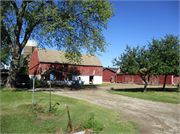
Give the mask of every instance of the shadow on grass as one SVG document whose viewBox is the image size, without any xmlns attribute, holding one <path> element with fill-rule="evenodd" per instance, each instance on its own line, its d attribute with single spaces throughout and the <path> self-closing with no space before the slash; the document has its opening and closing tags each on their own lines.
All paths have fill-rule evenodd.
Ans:
<svg viewBox="0 0 180 134">
<path fill-rule="evenodd" d="M 92 87 L 92 85 L 90 86 L 76 85 L 70 85 L 72 86 L 64 85 L 55 85 L 57 86 L 52 85 L 51 88 L 51 92 L 61 91 L 65 90 L 69 91 L 73 91 L 86 90 L 98 90 L 98 86 L 93 85 Z M 47 87 L 35 88 L 35 92 L 50 92 L 50 87 L 49 86 L 45 86 Z M 27 91 L 30 91 L 31 93 L 32 90 L 32 88 Z"/>
<path fill-rule="evenodd" d="M 21 88 L 23 89 L 19 88 L 13 88 L 11 89 L 1 88 L 1 91 L 4 92 L 27 92 L 28 90 L 28 88 Z"/>
<path fill-rule="evenodd" d="M 162 92 L 162 91 L 165 92 L 178 92 L 180 91 L 176 88 L 165 88 L 165 91 L 162 89 L 164 88 L 147 88 L 147 92 L 153 92 L 151 91 Z M 127 88 L 125 89 L 114 89 L 114 91 L 125 92 L 143 92 L 144 90 L 144 88 Z"/>
</svg>

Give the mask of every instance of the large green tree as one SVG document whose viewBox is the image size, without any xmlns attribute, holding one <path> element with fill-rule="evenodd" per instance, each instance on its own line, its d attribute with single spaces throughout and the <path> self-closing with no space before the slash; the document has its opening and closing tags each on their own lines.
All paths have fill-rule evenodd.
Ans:
<svg viewBox="0 0 180 134">
<path fill-rule="evenodd" d="M 10 53 L 7 42 L 6 43 L 5 37 L 2 32 L 1 30 L 1 62 L 3 62 L 5 64 L 9 65 L 10 59 L 11 54 Z"/>
<path fill-rule="evenodd" d="M 149 59 L 152 65 L 151 64 L 152 72 L 150 72 L 157 76 L 158 75 L 165 75 L 164 84 L 163 83 L 163 88 L 165 91 L 165 87 L 167 76 L 168 75 L 179 75 L 179 49 L 180 43 L 179 45 L 179 40 L 178 36 L 175 36 L 171 34 L 167 34 L 164 38 L 158 39 L 152 39 L 152 42 L 153 43 L 149 42 L 149 50 L 151 55 Z"/>
<path fill-rule="evenodd" d="M 106 29 L 110 18 L 114 15 L 114 10 L 111 3 L 107 1 L 67 1 L 64 0 L 60 1 L 1 1 L 1 29 L 5 37 L 9 49 L 12 56 L 11 65 L 9 73 L 7 80 L 6 88 L 10 88 L 14 87 L 16 77 L 22 50 L 27 42 L 29 38 L 36 40 L 39 43 L 40 47 L 44 47 L 46 45 L 50 47 L 56 45 L 59 50 L 63 50 L 67 52 L 66 55 L 70 60 L 79 60 L 82 49 L 86 50 L 88 54 L 95 54 L 96 51 L 105 52 L 107 43 L 102 33 L 103 30 Z"/>
<path fill-rule="evenodd" d="M 120 66 L 121 72 L 125 74 L 132 75 L 136 75 L 136 74 L 140 76 L 144 82 L 145 83 L 144 87 L 144 91 L 142 92 L 146 92 L 147 91 L 147 87 L 148 83 L 149 80 L 152 75 L 151 74 L 151 65 L 148 59 L 149 55 L 149 51 L 145 49 L 145 46 L 139 47 L 141 46 L 134 47 L 132 48 L 127 45 L 124 53 L 119 56 L 118 58 L 114 58 L 113 61 L 112 60 L 114 66 Z"/>
</svg>

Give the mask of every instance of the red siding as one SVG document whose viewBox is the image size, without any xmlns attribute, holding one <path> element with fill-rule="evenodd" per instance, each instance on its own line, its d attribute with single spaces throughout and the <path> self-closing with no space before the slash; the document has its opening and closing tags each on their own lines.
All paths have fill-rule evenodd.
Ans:
<svg viewBox="0 0 180 134">
<path fill-rule="evenodd" d="M 134 75 L 134 83 L 135 83 L 139 84 L 143 82 L 142 78 L 138 75 Z"/>
<path fill-rule="evenodd" d="M 75 75 L 92 75 L 90 76 L 98 75 L 102 76 L 102 67 L 96 66 L 85 66 L 77 65 L 75 66 L 67 64 L 63 64 L 49 63 L 40 63 L 40 72 L 42 72 L 46 69 L 55 69 L 59 71 L 67 72 L 72 73 Z M 74 70 L 74 72 L 72 68 L 76 68 Z"/>
<path fill-rule="evenodd" d="M 117 74 L 117 82 L 122 83 L 142 83 L 142 80 L 140 76 L 136 75 L 127 75 L 121 74 Z"/>
<path fill-rule="evenodd" d="M 153 85 L 159 85 L 159 80 L 160 80 L 158 76 L 157 77 L 153 75 L 152 77 L 151 75 L 151 77 L 148 84 Z M 148 79 L 148 75 L 147 78 L 145 79 Z"/>
<path fill-rule="evenodd" d="M 32 54 L 29 66 L 29 75 L 39 74 L 39 62 L 38 53 L 36 49 L 34 49 Z"/>
<path fill-rule="evenodd" d="M 117 82 L 122 83 L 133 83 L 142 84 L 144 83 L 140 76 L 138 75 L 131 75 L 117 74 Z M 153 85 L 160 85 L 158 84 L 162 85 L 164 84 L 164 80 L 165 76 L 161 75 L 162 76 L 156 76 L 158 77 L 153 76 L 151 77 L 148 84 Z M 166 83 L 167 85 L 171 85 L 172 83 L 172 75 L 168 75 L 167 78 Z M 177 77 L 173 76 L 173 82 L 174 84 L 178 83 L 178 82 L 180 79 L 179 77 Z M 103 82 L 105 79 L 103 75 L 103 77 Z M 149 76 L 145 77 L 148 78 L 148 77 Z"/>
<path fill-rule="evenodd" d="M 122 83 L 122 79 L 123 75 L 117 75 L 117 82 Z"/>
<path fill-rule="evenodd" d="M 107 69 L 106 68 L 103 72 L 103 82 L 111 82 L 111 78 L 113 75 L 114 79 L 114 83 L 116 78 L 116 73 L 113 72 Z"/>
<path fill-rule="evenodd" d="M 180 78 L 175 76 L 173 78 L 173 83 L 175 84 L 179 82 L 180 80 Z"/>
<path fill-rule="evenodd" d="M 166 80 L 166 84 L 170 85 L 171 83 L 172 85 L 172 75 L 168 75 Z M 162 74 L 159 78 L 159 84 L 164 84 L 165 75 L 163 76 Z"/>
</svg>

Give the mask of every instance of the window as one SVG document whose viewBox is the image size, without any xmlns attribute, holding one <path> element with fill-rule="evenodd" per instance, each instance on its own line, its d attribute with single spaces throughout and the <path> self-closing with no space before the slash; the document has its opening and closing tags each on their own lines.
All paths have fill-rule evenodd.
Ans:
<svg viewBox="0 0 180 134">
<path fill-rule="evenodd" d="M 64 80 L 68 80 L 68 76 L 66 76 L 65 75 Z"/>
</svg>

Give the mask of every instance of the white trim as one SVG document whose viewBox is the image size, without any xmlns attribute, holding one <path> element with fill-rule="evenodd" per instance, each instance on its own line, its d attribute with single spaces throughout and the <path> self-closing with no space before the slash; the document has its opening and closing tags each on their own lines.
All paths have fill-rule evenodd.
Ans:
<svg viewBox="0 0 180 134">
<path fill-rule="evenodd" d="M 81 79 L 81 82 L 82 80 L 84 84 L 89 84 L 89 76 L 88 75 L 84 76 L 80 76 L 80 75 L 76 76 L 73 75 L 72 77 L 72 81 L 73 80 L 77 81 L 76 80 L 78 81 L 79 80 L 79 76 Z"/>
<path fill-rule="evenodd" d="M 81 82 L 82 80 L 84 84 L 90 84 L 90 76 L 89 75 L 85 75 L 83 76 L 80 75 L 76 76 L 72 76 L 72 80 L 79 80 L 79 76 L 81 78 Z M 102 76 L 98 76 L 100 75 L 96 76 L 97 75 L 94 76 L 93 77 L 93 84 L 102 84 Z"/>
<path fill-rule="evenodd" d="M 93 84 L 102 84 L 102 76 L 94 76 L 93 79 Z"/>
<path fill-rule="evenodd" d="M 173 82 L 173 74 L 172 77 L 171 81 L 173 86 L 175 85 Z"/>
<path fill-rule="evenodd" d="M 29 75 L 30 79 L 33 79 L 34 77 L 35 76 L 35 79 L 36 77 L 39 81 L 41 79 L 41 75 L 34 75 Z"/>
</svg>

